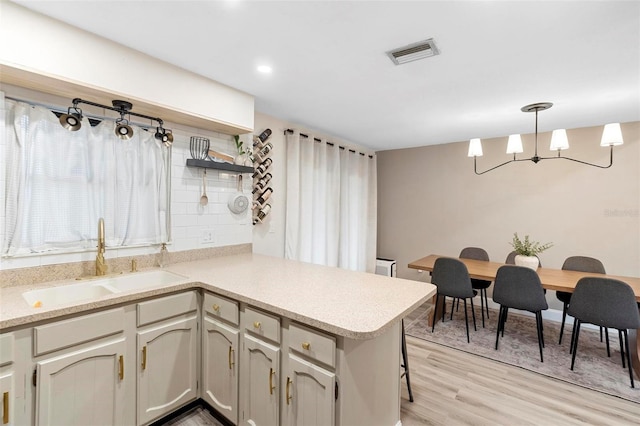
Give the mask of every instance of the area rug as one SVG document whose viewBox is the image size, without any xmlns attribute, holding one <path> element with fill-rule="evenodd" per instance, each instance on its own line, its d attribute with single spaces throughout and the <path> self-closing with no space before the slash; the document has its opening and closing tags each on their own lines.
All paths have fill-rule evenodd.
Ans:
<svg viewBox="0 0 640 426">
<path fill-rule="evenodd" d="M 560 324 L 554 321 L 543 321 L 545 345 L 543 350 L 544 362 L 540 362 L 540 357 L 536 331 L 535 317 L 518 314 L 518 311 L 510 310 L 503 337 L 500 338 L 498 351 L 495 346 L 498 311 L 490 309 L 490 318 L 485 320 L 485 328 L 482 328 L 480 308 L 476 306 L 477 331 L 474 331 L 471 313 L 469 308 L 470 343 L 467 343 L 463 308 L 461 303 L 458 312 L 454 311 L 453 319 L 449 320 L 451 305 L 448 302 L 445 322 L 440 321 L 436 324 L 434 333 L 426 323 L 432 305 L 424 304 L 404 319 L 405 331 L 407 335 L 522 368 L 551 377 L 635 402 L 640 403 L 640 380 L 634 380 L 636 388 L 631 388 L 627 368 L 623 370 L 617 330 L 609 330 L 611 357 L 607 357 L 606 344 L 600 341 L 598 329 L 590 330 L 582 326 L 580 334 L 579 345 L 574 370 L 570 371 L 571 357 L 569 350 L 571 335 L 571 325 L 565 327 L 562 345 L 558 344 Z"/>
</svg>

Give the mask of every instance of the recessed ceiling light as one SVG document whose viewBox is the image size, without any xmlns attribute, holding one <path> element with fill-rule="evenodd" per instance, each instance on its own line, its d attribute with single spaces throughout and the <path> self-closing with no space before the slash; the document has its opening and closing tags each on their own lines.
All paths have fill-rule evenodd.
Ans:
<svg viewBox="0 0 640 426">
<path fill-rule="evenodd" d="M 258 72 L 265 74 L 268 74 L 272 72 L 272 67 L 267 65 L 261 65 L 257 67 Z"/>
</svg>

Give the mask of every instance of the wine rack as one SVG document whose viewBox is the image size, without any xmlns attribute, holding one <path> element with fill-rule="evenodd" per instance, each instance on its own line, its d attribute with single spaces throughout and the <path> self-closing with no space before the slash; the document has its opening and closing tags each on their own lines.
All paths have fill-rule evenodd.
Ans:
<svg viewBox="0 0 640 426">
<path fill-rule="evenodd" d="M 271 210 L 270 198 L 273 192 L 271 185 L 272 173 L 271 174 L 273 161 L 271 157 L 273 146 L 268 140 L 272 134 L 271 129 L 268 128 L 259 135 L 253 137 L 253 157 L 255 166 L 253 176 L 253 203 L 252 207 L 253 213 L 253 226 L 262 223 Z"/>
</svg>

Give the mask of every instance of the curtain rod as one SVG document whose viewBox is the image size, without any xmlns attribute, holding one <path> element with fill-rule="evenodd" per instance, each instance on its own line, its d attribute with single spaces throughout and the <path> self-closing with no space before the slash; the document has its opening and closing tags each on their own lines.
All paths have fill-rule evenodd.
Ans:
<svg viewBox="0 0 640 426">
<path fill-rule="evenodd" d="M 3 99 L 13 100 L 13 101 L 25 103 L 31 106 L 39 106 L 48 109 L 52 112 L 57 115 L 56 113 L 65 114 L 67 113 L 67 110 L 62 107 L 54 106 L 41 103 L 29 100 L 17 98 L 10 96 L 5 95 Z M 114 122 L 118 119 L 109 117 L 92 114 L 86 114 L 83 110 L 83 115 L 89 119 L 91 125 L 96 125 L 100 123 L 100 121 L 105 120 Z M 145 130 L 155 130 L 155 127 L 152 125 L 148 125 L 137 122 L 130 121 L 130 123 L 134 124 L 141 128 Z"/>
<path fill-rule="evenodd" d="M 361 154 L 359 155 L 363 156 L 367 156 L 368 158 L 373 159 L 373 155 L 364 153 L 362 152 L 356 152 L 355 150 L 342 146 L 338 145 L 338 148 L 342 150 L 348 150 L 348 152 Z M 294 130 L 290 129 L 286 129 L 284 134 L 289 133 L 294 133 Z M 306 138 L 311 138 L 307 134 L 299 133 L 300 136 Z M 322 140 L 314 137 L 313 140 L 316 142 L 322 142 Z M 335 146 L 335 144 L 327 141 L 326 144 L 330 146 Z"/>
</svg>

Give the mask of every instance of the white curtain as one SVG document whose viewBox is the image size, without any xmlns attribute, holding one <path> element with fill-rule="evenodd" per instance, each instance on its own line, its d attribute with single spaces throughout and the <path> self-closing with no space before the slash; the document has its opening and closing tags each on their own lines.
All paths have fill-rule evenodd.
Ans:
<svg viewBox="0 0 640 426">
<path fill-rule="evenodd" d="M 377 190 L 376 163 L 374 158 L 329 144 L 324 140 L 315 143 L 313 136 L 305 137 L 294 131 L 293 135 L 287 132 L 287 180 L 286 207 L 285 258 L 354 270 L 374 272 L 376 252 Z"/>
<path fill-rule="evenodd" d="M 54 114 L 46 108 L 5 100 L 6 138 L 6 214 L 4 254 L 11 255 L 90 248 L 96 245 L 98 218 L 104 218 L 107 247 L 159 243 L 167 240 L 167 150 L 154 138 L 153 133 L 132 125 L 134 136 L 129 140 L 120 140 L 114 133 L 115 123 L 105 119 L 93 128 L 85 116 L 79 131 L 71 132 L 63 128 Z"/>
</svg>

